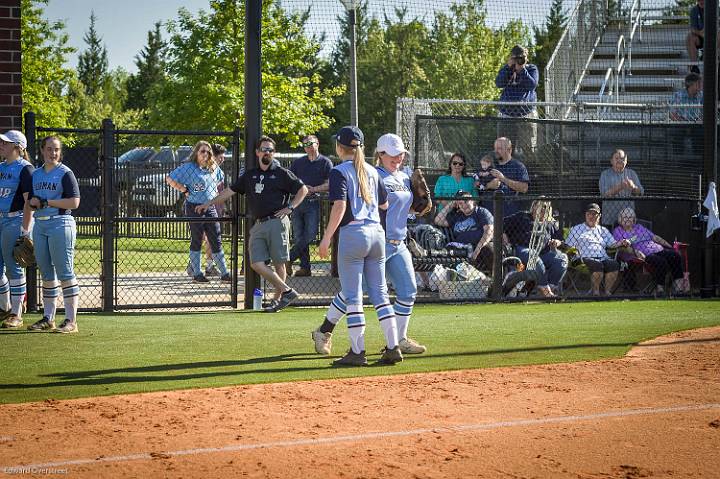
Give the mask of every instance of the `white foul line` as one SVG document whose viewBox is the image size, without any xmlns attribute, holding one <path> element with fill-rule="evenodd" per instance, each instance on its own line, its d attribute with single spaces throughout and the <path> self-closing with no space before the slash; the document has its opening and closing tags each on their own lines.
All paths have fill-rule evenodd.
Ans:
<svg viewBox="0 0 720 479">
<path fill-rule="evenodd" d="M 0 472 L 20 470 L 51 468 L 98 463 L 121 462 L 196 455 L 265 449 L 341 443 L 389 437 L 412 436 L 433 433 L 476 431 L 482 431 L 512 427 L 540 425 L 634 416 L 720 409 L 720 403 L 704 404 L 657 408 L 649 408 L 612 411 L 583 415 L 559 416 L 545 418 L 512 420 L 487 423 L 446 426 L 396 431 L 374 432 L 352 435 L 343 435 L 309 439 L 300 439 L 251 444 L 236 445 L 208 448 L 201 448 L 153 453 L 140 453 L 122 456 L 99 457 L 92 459 L 77 459 L 38 464 L 0 467 Z"/>
</svg>

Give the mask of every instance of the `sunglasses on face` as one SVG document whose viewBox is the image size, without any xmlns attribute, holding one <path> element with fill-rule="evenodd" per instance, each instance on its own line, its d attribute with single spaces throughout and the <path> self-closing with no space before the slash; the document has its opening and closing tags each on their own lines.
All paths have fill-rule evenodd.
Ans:
<svg viewBox="0 0 720 479">
<path fill-rule="evenodd" d="M 464 163 L 462 162 L 453 161 L 451 164 L 454 166 L 464 166 Z"/>
<path fill-rule="evenodd" d="M 211 154 L 211 150 L 203 149 L 198 151 L 199 154 Z"/>
<path fill-rule="evenodd" d="M 261 147 L 260 150 L 261 152 L 266 153 L 272 153 L 276 150 L 274 148 L 270 147 Z"/>
<path fill-rule="evenodd" d="M 306 141 L 308 142 L 303 142 L 302 145 L 304 147 L 310 147 L 316 143 L 313 141 Z"/>
</svg>

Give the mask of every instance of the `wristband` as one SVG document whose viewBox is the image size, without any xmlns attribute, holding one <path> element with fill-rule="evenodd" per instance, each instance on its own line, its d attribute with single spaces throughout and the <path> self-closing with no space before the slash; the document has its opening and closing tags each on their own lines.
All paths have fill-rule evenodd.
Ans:
<svg viewBox="0 0 720 479">
<path fill-rule="evenodd" d="M 291 204 L 290 204 L 286 207 L 291 211 L 293 211 L 295 208 L 296 207 Z"/>
</svg>

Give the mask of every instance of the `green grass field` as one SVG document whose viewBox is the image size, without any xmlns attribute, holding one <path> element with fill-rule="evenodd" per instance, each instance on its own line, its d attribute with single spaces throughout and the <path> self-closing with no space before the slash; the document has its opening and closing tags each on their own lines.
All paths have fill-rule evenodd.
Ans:
<svg viewBox="0 0 720 479">
<path fill-rule="evenodd" d="M 0 403 L 9 403 L 165 390 L 373 375 L 378 375 L 577 361 L 620 357 L 637 342 L 678 330 L 720 325 L 720 301 L 677 301 L 486 305 L 424 305 L 416 307 L 411 324 L 411 336 L 428 346 L 428 354 L 409 357 L 397 366 L 338 369 L 330 367 L 331 359 L 314 354 L 310 331 L 320 324 L 325 310 L 292 308 L 274 315 L 250 312 L 83 315 L 79 318 L 80 333 L 72 335 L 3 330 L 1 334 L 0 362 L 3 366 L 0 382 Z M 367 309 L 367 349 L 371 363 L 378 358 L 383 342 L 375 314 Z M 340 356 L 348 347 L 346 326 L 343 321 L 336 330 L 333 353 Z M 26 325 L 38 319 L 37 315 L 27 315 Z"/>
</svg>

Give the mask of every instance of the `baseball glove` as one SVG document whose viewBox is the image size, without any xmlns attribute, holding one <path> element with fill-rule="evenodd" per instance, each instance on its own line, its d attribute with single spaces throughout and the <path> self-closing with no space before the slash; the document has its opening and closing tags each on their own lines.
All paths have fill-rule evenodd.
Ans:
<svg viewBox="0 0 720 479">
<path fill-rule="evenodd" d="M 411 209 L 419 216 L 423 216 L 429 212 L 432 208 L 432 201 L 430 195 L 430 190 L 423 173 L 421 169 L 417 168 L 414 171 L 411 177 L 411 187 L 413 195 L 413 200 Z"/>
<path fill-rule="evenodd" d="M 34 264 L 35 263 L 34 246 L 32 239 L 28 236 L 19 236 L 13 249 L 13 256 L 18 265 L 25 268 Z"/>
</svg>

